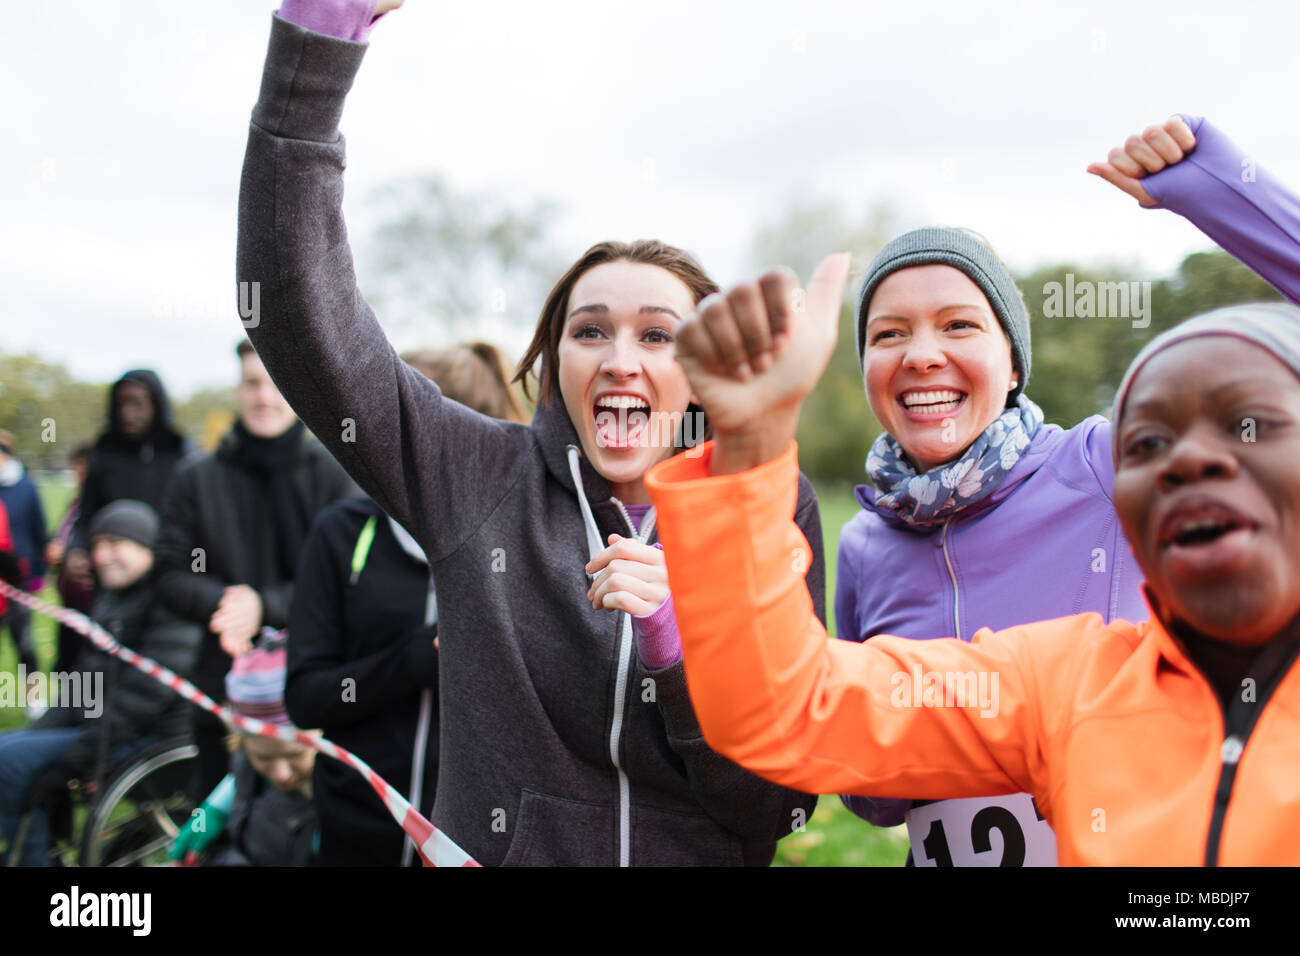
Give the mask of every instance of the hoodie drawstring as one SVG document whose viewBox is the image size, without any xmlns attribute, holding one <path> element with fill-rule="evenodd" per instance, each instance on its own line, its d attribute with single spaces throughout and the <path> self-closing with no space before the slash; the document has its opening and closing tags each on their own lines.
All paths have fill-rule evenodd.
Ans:
<svg viewBox="0 0 1300 956">
<path fill-rule="evenodd" d="M 567 448 L 567 455 L 571 473 L 579 501 L 580 509 L 584 519 L 589 551 L 589 559 L 594 559 L 603 549 L 603 545 L 597 524 L 585 493 L 579 467 L 579 448 L 570 444 Z"/>
</svg>

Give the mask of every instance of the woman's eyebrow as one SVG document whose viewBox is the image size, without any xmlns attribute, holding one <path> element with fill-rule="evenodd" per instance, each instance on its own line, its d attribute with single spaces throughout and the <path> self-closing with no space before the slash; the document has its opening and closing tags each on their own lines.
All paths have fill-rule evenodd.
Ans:
<svg viewBox="0 0 1300 956">
<path fill-rule="evenodd" d="M 1226 393 L 1240 392 L 1249 392 L 1253 390 L 1266 390 L 1271 394 L 1275 392 L 1275 388 L 1270 387 L 1270 383 L 1262 381 L 1256 378 L 1244 377 L 1216 386 L 1206 394 L 1217 397 Z"/>
<path fill-rule="evenodd" d="M 964 310 L 985 311 L 976 303 L 954 303 L 946 305 L 934 310 L 932 314 L 941 315 L 949 311 Z M 887 320 L 910 321 L 910 316 L 891 313 L 882 313 L 869 317 L 867 324 L 869 326 L 876 321 Z"/>
<path fill-rule="evenodd" d="M 568 314 L 570 319 L 579 314 L 584 313 L 607 315 L 610 311 L 607 305 L 600 303 L 594 303 L 576 307 Z M 680 315 L 674 310 L 665 306 L 653 305 L 643 305 L 638 310 L 638 314 L 668 314 L 680 320 Z"/>
<path fill-rule="evenodd" d="M 1127 403 L 1124 411 L 1126 416 L 1131 415 L 1156 412 L 1166 409 L 1170 404 L 1162 395 L 1158 394 L 1149 398 Z"/>
<path fill-rule="evenodd" d="M 1249 377 L 1243 377 L 1211 387 L 1203 393 L 1208 398 L 1219 399 L 1226 395 L 1232 397 L 1267 390 L 1269 395 L 1273 395 L 1274 389 L 1268 389 L 1268 383 Z M 1170 406 L 1170 402 L 1161 392 L 1128 404 L 1126 411 L 1137 413 L 1162 410 Z"/>
</svg>

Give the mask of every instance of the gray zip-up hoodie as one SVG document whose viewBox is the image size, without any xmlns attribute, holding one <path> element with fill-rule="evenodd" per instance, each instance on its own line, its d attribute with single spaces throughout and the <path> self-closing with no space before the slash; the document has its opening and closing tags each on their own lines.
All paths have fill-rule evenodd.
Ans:
<svg viewBox="0 0 1300 956">
<path fill-rule="evenodd" d="M 769 864 L 778 839 L 807 820 L 816 798 L 762 781 L 706 747 L 688 697 L 681 665 L 647 673 L 633 652 L 626 614 L 593 610 L 586 597 L 592 537 L 636 533 L 606 481 L 576 452 L 580 440 L 561 403 L 541 408 L 529 427 L 487 418 L 443 397 L 435 384 L 400 361 L 357 288 L 341 207 L 345 148 L 337 123 L 366 46 L 313 33 L 275 17 L 260 97 L 253 114 L 240 191 L 238 280 L 258 284 L 257 314 L 246 321 L 248 333 L 276 384 L 305 422 L 367 493 L 412 533 L 430 559 L 439 599 L 441 734 L 434 823 L 481 863 L 561 865 Z M 802 479 L 796 517 L 815 555 L 806 578 L 819 618 L 824 619 L 824 564 L 818 510 L 810 485 Z M 653 541 L 652 514 L 640 538 Z M 243 304 L 253 305 L 252 287 L 244 287 Z"/>
</svg>

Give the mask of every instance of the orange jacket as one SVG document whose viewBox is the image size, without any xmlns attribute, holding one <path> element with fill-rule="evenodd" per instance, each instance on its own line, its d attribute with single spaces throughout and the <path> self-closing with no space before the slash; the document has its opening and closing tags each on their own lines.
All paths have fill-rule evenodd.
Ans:
<svg viewBox="0 0 1300 956">
<path fill-rule="evenodd" d="M 1278 681 L 1261 680 L 1229 714 L 1234 733 L 1225 736 L 1225 715 L 1208 681 L 1158 622 L 1105 624 L 1093 613 L 976 634 L 972 642 L 875 637 L 863 644 L 830 640 L 814 615 L 798 567 L 807 546 L 793 522 L 798 450 L 743 474 L 709 477 L 710 446 L 701 457 L 678 456 L 654 468 L 645 480 L 658 513 L 693 703 L 706 739 L 715 750 L 776 783 L 811 792 L 939 799 L 1029 791 L 1056 834 L 1062 865 L 1300 864 L 1300 674 L 1293 649 L 1277 663 Z"/>
</svg>

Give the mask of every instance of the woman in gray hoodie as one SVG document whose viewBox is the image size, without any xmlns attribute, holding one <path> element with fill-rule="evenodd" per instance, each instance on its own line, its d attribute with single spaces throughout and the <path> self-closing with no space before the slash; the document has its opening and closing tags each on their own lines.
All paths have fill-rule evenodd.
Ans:
<svg viewBox="0 0 1300 956">
<path fill-rule="evenodd" d="M 804 825 L 816 798 L 767 783 L 712 751 L 703 741 L 685 685 L 667 577 L 642 479 L 647 468 L 704 437 L 683 369 L 673 359 L 673 331 L 715 285 L 687 254 L 658 242 L 595 245 L 561 280 L 548 298 L 523 370 L 540 362 L 538 407 L 531 425 L 494 420 L 444 398 L 436 385 L 400 360 L 357 288 L 341 210 L 344 145 L 337 127 L 344 100 L 364 53 L 373 5 L 362 1 L 350 15 L 285 5 L 275 17 L 259 101 L 254 109 L 241 186 L 237 279 L 260 284 L 260 312 L 246 329 L 274 380 L 295 410 L 366 492 L 412 534 L 430 561 L 439 601 L 440 765 L 432 823 L 481 863 L 515 865 L 768 865 L 779 838 Z M 790 554 L 792 572 L 804 576 L 819 617 L 824 618 L 824 568 L 816 497 L 803 479 L 795 514 L 811 552 Z"/>
</svg>

